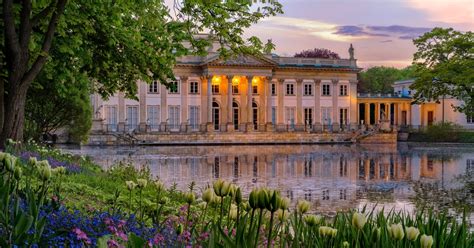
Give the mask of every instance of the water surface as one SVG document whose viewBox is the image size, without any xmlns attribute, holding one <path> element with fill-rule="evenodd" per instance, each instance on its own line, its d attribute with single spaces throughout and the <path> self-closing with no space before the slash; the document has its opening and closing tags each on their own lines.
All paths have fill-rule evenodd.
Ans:
<svg viewBox="0 0 474 248">
<path fill-rule="evenodd" d="M 368 146 L 354 145 L 284 145 L 262 146 L 189 146 L 95 147 L 65 148 L 73 153 L 91 156 L 95 162 L 108 169 L 119 161 L 128 161 L 137 167 L 148 166 L 153 174 L 169 186 L 176 184 L 178 189 L 185 190 L 191 181 L 195 181 L 199 191 L 219 178 L 231 181 L 242 187 L 245 194 L 255 187 L 266 187 L 280 190 L 282 194 L 294 200 L 305 199 L 312 202 L 316 211 L 331 215 L 337 210 L 346 210 L 367 205 L 380 208 L 412 211 L 416 208 L 428 206 L 438 209 L 448 209 L 451 213 L 455 213 L 466 207 L 473 209 L 474 181 L 474 147 L 465 145 L 449 145 L 445 144 L 431 145 L 402 143 L 397 146 L 375 145 Z M 474 218 L 471 213 L 471 223 Z"/>
</svg>

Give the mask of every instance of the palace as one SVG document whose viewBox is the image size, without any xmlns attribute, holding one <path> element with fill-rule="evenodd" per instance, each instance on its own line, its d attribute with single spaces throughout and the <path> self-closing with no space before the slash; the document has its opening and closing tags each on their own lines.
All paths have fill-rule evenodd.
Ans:
<svg viewBox="0 0 474 248">
<path fill-rule="evenodd" d="M 412 97 L 408 87 L 414 81 L 402 81 L 394 83 L 395 93 L 386 95 L 376 94 L 358 94 L 357 89 L 359 68 L 351 45 L 349 49 L 349 59 L 335 59 L 283 57 L 271 53 L 260 57 L 243 55 L 226 60 L 221 59 L 218 53 L 211 50 L 205 57 L 189 56 L 179 58 L 174 70 L 176 81 L 170 82 L 171 87 L 167 88 L 158 82 L 150 83 L 138 82 L 138 101 L 125 98 L 123 93 L 118 93 L 105 101 L 97 93 L 91 96 L 94 111 L 91 143 L 104 143 L 104 135 L 119 134 L 137 135 L 148 141 L 162 139 L 164 134 L 203 134 L 207 135 L 196 139 L 209 139 L 209 135 L 228 134 L 227 140 L 239 139 L 238 134 L 252 133 L 254 139 L 267 138 L 271 140 L 268 135 L 257 135 L 270 132 L 281 136 L 278 140 L 288 139 L 281 133 L 294 133 L 292 142 L 305 137 L 311 141 L 318 140 L 317 136 L 307 138 L 308 134 L 329 133 L 348 134 L 360 129 L 381 129 L 387 132 L 403 127 L 424 127 L 443 120 L 460 123 L 465 127 L 473 127 L 473 120 L 460 113 L 455 113 L 450 105 L 452 100 L 442 103 L 428 103 L 420 105 L 411 105 Z M 351 136 L 340 136 L 339 140 L 349 140 Z M 175 136 L 168 136 L 172 141 Z"/>
</svg>

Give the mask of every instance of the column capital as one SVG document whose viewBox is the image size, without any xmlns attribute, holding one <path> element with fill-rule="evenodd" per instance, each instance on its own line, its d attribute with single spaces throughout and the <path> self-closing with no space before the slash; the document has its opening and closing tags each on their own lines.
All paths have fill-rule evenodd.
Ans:
<svg viewBox="0 0 474 248">
<path fill-rule="evenodd" d="M 349 80 L 349 83 L 352 84 L 358 84 L 358 80 Z"/>
<path fill-rule="evenodd" d="M 226 78 L 229 80 L 232 80 L 234 76 L 233 74 L 229 74 L 227 76 L 226 74 Z"/>
<path fill-rule="evenodd" d="M 331 79 L 331 80 L 333 84 L 337 84 L 339 81 L 339 79 Z"/>
<path fill-rule="evenodd" d="M 285 79 L 281 78 L 279 78 L 276 80 L 280 83 L 284 83 Z"/>
<path fill-rule="evenodd" d="M 272 76 L 265 76 L 265 80 L 268 80 L 266 81 L 271 82 L 273 78 Z"/>
<path fill-rule="evenodd" d="M 300 78 L 298 78 L 294 80 L 299 84 L 301 84 L 302 83 L 304 79 Z"/>
<path fill-rule="evenodd" d="M 212 78 L 214 76 L 212 75 L 203 75 L 199 78 L 201 78 L 201 80 L 205 81 L 203 80 L 208 80 Z"/>
<path fill-rule="evenodd" d="M 319 84 L 321 83 L 321 79 L 313 79 L 314 81 L 314 83 Z"/>
<path fill-rule="evenodd" d="M 180 76 L 179 78 L 181 79 L 179 80 L 186 81 L 188 80 L 188 76 Z"/>
</svg>

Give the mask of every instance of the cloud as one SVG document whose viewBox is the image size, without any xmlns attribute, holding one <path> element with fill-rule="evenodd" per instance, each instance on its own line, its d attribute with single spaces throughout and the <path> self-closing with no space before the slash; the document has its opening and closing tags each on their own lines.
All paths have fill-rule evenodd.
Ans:
<svg viewBox="0 0 474 248">
<path fill-rule="evenodd" d="M 453 24 L 466 23 L 470 28 L 474 27 L 474 2 L 471 0 L 407 0 L 406 3 L 412 8 L 418 9 L 428 14 L 430 20 L 435 21 Z"/>
<path fill-rule="evenodd" d="M 401 39 L 413 39 L 418 37 L 422 35 L 427 32 L 431 31 L 431 28 L 421 27 L 413 27 L 397 25 L 393 25 L 389 26 L 367 26 L 367 29 L 377 32 L 381 32 L 389 34 L 399 35 L 398 38 Z"/>
<path fill-rule="evenodd" d="M 381 43 L 389 43 L 394 41 L 390 39 L 388 40 L 383 40 L 379 42 Z"/>
<path fill-rule="evenodd" d="M 355 26 L 347 25 L 345 26 L 339 26 L 338 25 L 336 33 L 335 31 L 334 34 L 344 35 L 351 36 L 372 36 L 387 37 L 390 35 L 379 33 L 370 33 L 366 31 L 364 31 L 364 28 L 360 26 Z"/>
</svg>

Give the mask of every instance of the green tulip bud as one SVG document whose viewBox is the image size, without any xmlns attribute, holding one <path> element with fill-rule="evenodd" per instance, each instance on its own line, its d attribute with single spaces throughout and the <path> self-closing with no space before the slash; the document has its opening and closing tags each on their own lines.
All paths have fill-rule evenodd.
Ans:
<svg viewBox="0 0 474 248">
<path fill-rule="evenodd" d="M 424 248 L 431 248 L 433 244 L 434 240 L 433 242 L 433 238 L 432 236 L 428 236 L 424 234 L 423 234 L 420 239 L 421 247 Z"/>
<path fill-rule="evenodd" d="M 219 179 L 213 183 L 213 185 L 214 193 L 218 196 L 222 196 L 221 193 L 222 187 L 224 182 L 220 179 Z"/>
<path fill-rule="evenodd" d="M 255 189 L 251 191 L 249 197 L 249 204 L 252 209 L 257 209 L 258 207 L 258 198 L 259 198 L 258 194 L 259 194 L 258 190 Z"/>
<path fill-rule="evenodd" d="M 319 215 L 308 215 L 304 217 L 304 220 L 308 226 L 314 226 L 320 224 L 322 217 Z"/>
<path fill-rule="evenodd" d="M 287 197 L 281 197 L 280 200 L 280 209 L 285 210 L 289 209 L 289 207 L 291 202 L 289 198 Z"/>
<path fill-rule="evenodd" d="M 36 157 L 30 157 L 28 163 L 31 167 L 35 167 L 37 166 L 37 162 L 38 162 Z"/>
<path fill-rule="evenodd" d="M 6 157 L 7 153 L 1 152 L 0 153 L 0 162 L 2 162 Z"/>
<path fill-rule="evenodd" d="M 4 161 L 7 171 L 12 172 L 14 172 L 16 162 L 16 158 L 15 157 L 8 154 L 4 160 Z"/>
<path fill-rule="evenodd" d="M 228 195 L 230 191 L 231 185 L 231 183 L 224 181 L 222 185 L 221 192 L 221 197 L 224 197 Z"/>
<path fill-rule="evenodd" d="M 209 203 L 213 200 L 214 196 L 214 193 L 211 188 L 208 188 L 203 192 L 202 197 L 203 201 L 207 203 Z"/>
<path fill-rule="evenodd" d="M 199 208 L 203 210 L 206 208 L 207 204 L 206 202 L 200 202 L 198 205 Z"/>
<path fill-rule="evenodd" d="M 270 199 L 269 198 L 268 191 L 265 189 L 260 189 L 258 193 L 258 208 L 260 209 L 264 209 L 268 207 L 266 206 L 269 206 Z"/>
<path fill-rule="evenodd" d="M 142 189 L 146 187 L 147 186 L 147 182 L 149 182 L 145 179 L 137 179 L 137 186 Z"/>
<path fill-rule="evenodd" d="M 349 248 L 350 246 L 348 241 L 344 241 L 343 244 L 343 248 Z"/>
<path fill-rule="evenodd" d="M 337 231 L 339 230 L 332 228 L 331 231 L 331 235 L 333 238 L 337 236 Z"/>
<path fill-rule="evenodd" d="M 39 176 L 41 180 L 46 181 L 50 179 L 52 174 L 51 169 L 48 162 L 47 161 L 43 161 L 42 165 L 43 166 L 39 167 Z"/>
<path fill-rule="evenodd" d="M 192 204 L 195 200 L 195 194 L 192 192 L 187 192 L 189 193 L 185 193 L 185 199 L 188 204 Z"/>
<path fill-rule="evenodd" d="M 229 213 L 229 217 L 233 220 L 236 220 L 237 218 L 238 211 L 237 210 L 237 206 L 233 204 L 232 203 L 231 208 Z"/>
<path fill-rule="evenodd" d="M 273 191 L 273 194 L 271 194 L 270 203 L 270 208 L 267 208 L 269 211 L 274 212 L 280 208 L 280 204 L 281 202 L 280 197 L 278 191 Z"/>
<path fill-rule="evenodd" d="M 288 219 L 289 215 L 289 212 L 287 211 L 283 211 L 282 209 L 278 209 L 280 210 L 276 211 L 277 217 L 278 220 L 283 223 L 284 222 Z"/>
<path fill-rule="evenodd" d="M 177 235 L 180 235 L 181 234 L 183 230 L 183 227 L 180 223 L 177 227 L 176 231 Z"/>
<path fill-rule="evenodd" d="M 131 181 L 127 181 L 125 182 L 127 187 L 129 191 L 132 191 L 137 185 L 135 182 Z"/>
<path fill-rule="evenodd" d="M 389 233 L 390 233 L 392 238 L 396 240 L 402 240 L 404 236 L 404 232 L 403 227 L 401 224 L 392 224 L 390 227 Z"/>
<path fill-rule="evenodd" d="M 159 193 L 160 192 L 163 191 L 165 188 L 164 184 L 159 180 L 158 180 L 154 182 L 155 187 Z"/>
<path fill-rule="evenodd" d="M 420 233 L 419 229 L 418 229 L 414 227 L 409 227 L 407 228 L 406 229 L 407 239 L 411 241 L 415 241 Z"/>
<path fill-rule="evenodd" d="M 243 202 L 242 205 L 242 209 L 248 212 L 250 212 L 252 209 L 248 201 L 247 202 Z"/>
<path fill-rule="evenodd" d="M 358 213 L 354 213 L 352 217 L 352 225 L 355 227 L 360 230 L 363 228 L 366 223 L 367 219 L 365 216 L 365 215 Z"/>
<path fill-rule="evenodd" d="M 22 175 L 22 168 L 20 166 L 16 166 L 18 167 L 15 167 L 14 176 L 16 180 L 20 180 L 20 179 Z"/>
<path fill-rule="evenodd" d="M 303 214 L 309 211 L 310 207 L 310 203 L 309 202 L 305 200 L 300 200 L 302 201 L 299 201 L 297 205 L 297 209 L 299 213 Z"/>
<path fill-rule="evenodd" d="M 242 203 L 242 195 L 240 187 L 239 186 L 236 190 L 235 195 L 235 202 L 238 204 Z"/>
</svg>

